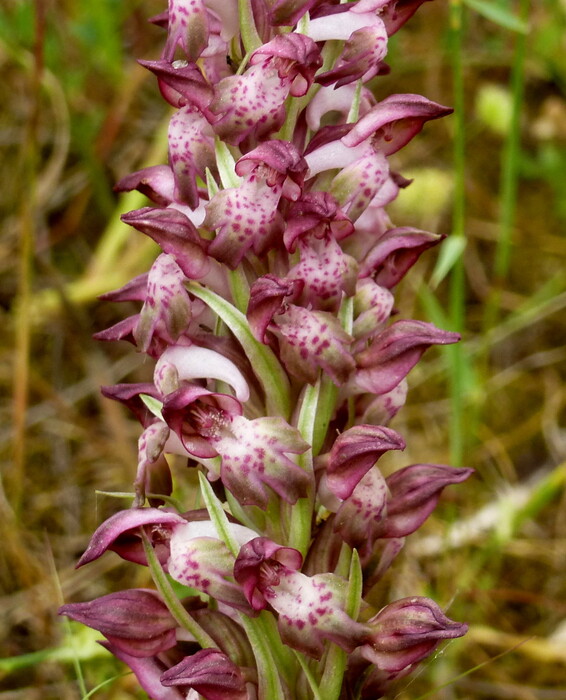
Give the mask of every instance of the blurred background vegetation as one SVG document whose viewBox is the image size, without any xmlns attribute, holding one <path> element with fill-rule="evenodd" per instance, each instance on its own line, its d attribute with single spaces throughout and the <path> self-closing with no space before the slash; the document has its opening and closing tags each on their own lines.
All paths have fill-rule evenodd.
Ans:
<svg viewBox="0 0 566 700">
<path fill-rule="evenodd" d="M 426 4 L 390 43 L 391 74 L 374 82 L 378 99 L 392 92 L 417 92 L 458 109 L 455 116 L 432 124 L 396 157 L 395 168 L 415 181 L 391 208 L 394 222 L 450 234 L 441 253 L 428 253 L 398 290 L 400 313 L 463 332 L 459 348 L 429 353 L 410 377 L 410 402 L 393 424 L 407 439 L 408 451 L 384 464 L 389 469 L 417 461 L 463 464 L 476 468 L 475 478 L 446 492 L 436 513 L 412 539 L 384 584 L 384 596 L 423 594 L 435 598 L 453 618 L 470 622 L 469 635 L 448 645 L 397 691 L 399 700 L 502 698 L 525 700 L 566 699 L 566 388 L 566 2 L 562 0 L 440 0 Z M 119 224 L 119 214 L 144 203 L 136 194 L 117 198 L 112 188 L 117 179 L 144 164 L 165 162 L 164 128 L 168 113 L 153 81 L 134 61 L 158 57 L 163 35 L 146 20 L 164 9 L 161 0 L 97 0 L 96 4 L 70 0 L 6 0 L 0 15 L 0 185 L 0 311 L 3 331 L 0 344 L 1 423 L 2 483 L 0 498 L 0 700 L 77 699 L 101 685 L 92 696 L 117 700 L 143 697 L 132 678 L 95 643 L 99 635 L 56 618 L 59 603 L 89 599 L 120 588 L 145 584 L 145 572 L 110 555 L 76 572 L 73 567 L 95 527 L 123 503 L 96 491 L 128 491 L 134 474 L 138 426 L 116 405 L 99 397 L 98 385 L 145 378 L 150 370 L 129 346 L 110 347 L 93 342 L 90 335 L 125 316 L 124 306 L 97 302 L 96 296 L 147 269 L 155 251 L 142 237 Z"/>
</svg>

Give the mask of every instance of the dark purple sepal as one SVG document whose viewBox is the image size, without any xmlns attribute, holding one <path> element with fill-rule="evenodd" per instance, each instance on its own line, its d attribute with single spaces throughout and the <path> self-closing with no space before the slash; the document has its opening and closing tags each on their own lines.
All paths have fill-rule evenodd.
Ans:
<svg viewBox="0 0 566 700">
<path fill-rule="evenodd" d="M 301 280 L 291 280 L 278 278 L 271 274 L 267 274 L 257 279 L 250 288 L 250 297 L 246 314 L 250 328 L 255 338 L 262 343 L 266 342 L 265 336 L 268 328 L 274 316 L 283 312 L 286 304 L 295 302 L 301 294 L 303 284 Z"/>
<path fill-rule="evenodd" d="M 300 569 L 303 559 L 299 551 L 293 548 L 281 546 L 266 537 L 258 537 L 245 544 L 240 550 L 234 566 L 234 577 L 241 586 L 250 605 L 254 610 L 259 611 L 267 608 L 267 602 L 264 595 L 264 588 L 274 582 L 274 577 L 265 578 L 267 569 L 262 565 L 269 559 L 273 565 L 278 564 L 290 570 L 296 570 Z"/>
<path fill-rule="evenodd" d="M 360 265 L 360 278 L 372 276 L 376 283 L 388 289 L 395 286 L 415 263 L 423 252 L 441 242 L 446 236 L 431 233 L 410 227 L 401 227 L 388 230 L 369 251 Z"/>
<path fill-rule="evenodd" d="M 205 648 L 190 656 L 184 658 L 181 662 L 164 672 L 161 676 L 161 682 L 165 687 L 180 686 L 187 689 L 191 688 L 207 700 L 248 700 L 245 678 L 240 669 L 224 653 L 217 649 Z"/>
<path fill-rule="evenodd" d="M 430 655 L 443 640 L 461 637 L 466 633 L 468 628 L 467 624 L 451 621 L 434 601 L 423 597 L 409 597 L 394 602 L 386 606 L 365 624 L 368 634 L 365 644 L 359 647 L 360 654 L 383 671 L 398 672 L 417 663 Z"/>
<path fill-rule="evenodd" d="M 208 108 L 212 100 L 214 93 L 212 86 L 208 83 L 196 64 L 177 62 L 172 63 L 163 60 L 155 61 L 140 61 L 141 65 L 156 75 L 161 93 L 166 101 L 176 108 L 189 104 L 195 106 L 208 118 L 210 114 Z"/>
<path fill-rule="evenodd" d="M 141 687 L 148 695 L 151 700 L 186 700 L 186 694 L 182 693 L 177 687 L 166 687 L 161 684 L 160 677 L 168 667 L 156 656 L 141 658 L 133 656 L 125 652 L 117 646 L 108 642 L 101 641 L 100 644 L 117 658 L 126 664 L 134 673 Z"/>
<path fill-rule="evenodd" d="M 327 466 L 327 478 L 328 486 L 335 495 L 343 500 L 351 496 L 358 483 L 384 453 L 390 450 L 404 450 L 405 442 L 401 436 L 393 430 L 382 426 L 366 425 L 357 425 L 338 435 L 331 449 Z"/>
<path fill-rule="evenodd" d="M 467 479 L 474 473 L 474 469 L 464 468 L 454 468 L 446 465 L 426 464 L 416 464 L 404 468 L 395 472 L 387 478 L 386 482 L 390 492 L 387 509 L 387 515 L 382 524 L 381 537 L 403 537 L 412 533 L 421 526 L 435 508 L 442 490 L 449 485 L 460 483 Z"/>
<path fill-rule="evenodd" d="M 120 511 L 109 518 L 99 526 L 92 536 L 89 545 L 77 564 L 77 568 L 97 559 L 108 550 L 118 553 L 122 558 L 135 563 L 146 564 L 146 560 L 139 532 L 140 527 L 148 526 L 155 535 L 154 546 L 156 553 L 163 563 L 168 558 L 168 549 L 165 541 L 172 528 L 180 524 L 185 524 L 186 520 L 181 516 L 175 513 L 154 508 L 133 508 L 126 510 Z"/>
<path fill-rule="evenodd" d="M 59 610 L 59 614 L 65 615 L 104 634 L 112 644 L 134 657 L 144 657 L 153 656 L 175 646 L 177 624 L 166 606 L 155 591 L 147 589 L 132 589 L 106 595 L 88 602 L 63 605 Z"/>
<path fill-rule="evenodd" d="M 298 97 L 305 95 L 312 84 L 316 72 L 323 62 L 319 47 L 310 37 L 300 33 L 291 32 L 276 36 L 270 41 L 257 49 L 250 58 L 250 65 L 263 63 L 267 60 L 277 68 L 281 80 L 289 83 L 291 96 Z"/>
<path fill-rule="evenodd" d="M 417 363 L 425 351 L 433 345 L 441 345 L 452 344 L 460 340 L 460 334 L 439 329 L 430 323 L 413 320 L 401 320 L 394 323 L 376 336 L 367 349 L 359 353 L 356 357 L 358 368 L 354 381 L 357 386 L 366 391 L 380 395 L 388 392 L 395 388 Z"/>
<path fill-rule="evenodd" d="M 98 296 L 98 299 L 105 301 L 119 302 L 130 301 L 144 301 L 147 294 L 147 288 L 148 272 L 135 277 L 123 286 L 118 289 L 108 292 Z"/>
<path fill-rule="evenodd" d="M 421 5 L 430 0 L 390 0 L 381 11 L 380 15 L 386 27 L 388 35 L 391 36 L 397 32 L 413 15 Z"/>
<path fill-rule="evenodd" d="M 169 426 L 179 437 L 185 448 L 189 453 L 201 458 L 211 458 L 219 455 L 215 446 L 224 431 L 229 431 L 232 416 L 241 415 L 243 410 L 240 401 L 231 395 L 211 392 L 204 388 L 194 385 L 185 385 L 175 391 L 165 396 L 162 411 L 163 418 Z"/>
<path fill-rule="evenodd" d="M 197 230 L 188 217 L 178 210 L 170 208 L 161 209 L 146 207 L 122 215 L 121 220 L 153 239 L 162 249 L 164 253 L 169 253 L 189 280 L 202 278 L 209 271 L 210 265 L 206 251 L 207 242 L 201 239 Z"/>
<path fill-rule="evenodd" d="M 420 132 L 426 122 L 453 113 L 452 109 L 433 102 L 422 96 L 415 94 L 396 94 L 386 97 L 355 123 L 352 129 L 342 137 L 341 141 L 347 146 L 354 147 L 369 139 L 374 149 L 388 156 L 398 151 Z"/>
<path fill-rule="evenodd" d="M 118 192 L 128 192 L 133 190 L 137 190 L 146 196 L 155 203 L 161 206 L 166 206 L 172 202 L 174 198 L 175 181 L 172 169 L 167 165 L 155 165 L 127 175 L 120 180 L 114 187 L 114 190 Z"/>
<path fill-rule="evenodd" d="M 320 4 L 320 0 L 276 0 L 270 3 L 269 18 L 270 23 L 274 26 L 294 26 L 301 18 L 301 17 L 315 5 Z"/>
<path fill-rule="evenodd" d="M 360 480 L 350 496 L 343 501 L 335 516 L 335 528 L 346 542 L 353 548 L 357 548 L 361 555 L 371 552 L 375 541 L 380 536 L 383 521 L 387 516 L 387 487 L 386 482 L 377 467 L 372 467 Z"/>
<path fill-rule="evenodd" d="M 101 394 L 107 398 L 118 401 L 131 410 L 144 428 L 155 421 L 155 417 L 140 397 L 141 394 L 146 394 L 150 397 L 160 399 L 160 394 L 153 383 L 124 383 L 120 384 L 101 387 Z"/>
<path fill-rule="evenodd" d="M 286 228 L 284 234 L 284 242 L 288 252 L 294 252 L 298 241 L 305 235 L 319 239 L 330 237 L 338 241 L 342 240 L 354 232 L 354 225 L 340 208 L 336 199 L 329 192 L 315 191 L 306 193 L 290 207 L 286 217 Z"/>
</svg>

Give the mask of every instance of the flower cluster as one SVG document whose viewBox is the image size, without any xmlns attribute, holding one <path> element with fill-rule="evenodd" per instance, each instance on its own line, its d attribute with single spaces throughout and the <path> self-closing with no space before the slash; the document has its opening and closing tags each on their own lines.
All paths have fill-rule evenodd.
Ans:
<svg viewBox="0 0 566 700">
<path fill-rule="evenodd" d="M 111 550 L 128 561 L 149 567 L 157 589 L 132 589 L 87 602 L 64 605 L 61 612 L 102 632 L 107 648 L 132 668 L 144 690 L 155 700 L 182 699 L 377 698 L 445 640 L 464 635 L 467 625 L 450 620 L 431 599 L 416 597 L 393 601 L 377 611 L 366 601 L 405 541 L 428 518 L 445 486 L 465 481 L 471 470 L 416 463 L 384 477 L 376 463 L 385 452 L 404 449 L 404 438 L 387 425 L 406 401 L 406 376 L 429 346 L 456 342 L 459 336 L 418 320 L 395 319 L 394 289 L 422 253 L 442 240 L 440 235 L 392 224 L 384 208 L 409 181 L 391 170 L 388 160 L 429 122 L 452 111 L 415 94 L 395 94 L 378 101 L 366 84 L 385 71 L 388 40 L 426 0 L 169 0 L 168 11 L 152 20 L 168 32 L 161 60 L 141 62 L 155 75 L 162 95 L 173 108 L 168 131 L 169 164 L 150 166 L 121 180 L 118 191 L 143 191 L 152 204 L 123 216 L 124 221 L 156 242 L 162 250 L 150 270 L 104 298 L 140 303 L 140 312 L 97 334 L 100 340 L 127 340 L 155 361 L 152 382 L 104 387 L 103 393 L 130 408 L 142 426 L 132 508 L 118 512 L 98 528 L 78 565 L 84 565 Z M 199 470 L 201 509 L 184 511 L 175 499 L 167 454 L 183 455 L 189 468 Z"/>
</svg>

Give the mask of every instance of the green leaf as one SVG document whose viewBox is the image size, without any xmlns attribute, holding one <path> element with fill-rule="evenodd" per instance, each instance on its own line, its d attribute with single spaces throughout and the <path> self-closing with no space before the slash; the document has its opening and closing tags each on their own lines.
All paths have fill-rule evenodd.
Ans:
<svg viewBox="0 0 566 700">
<path fill-rule="evenodd" d="M 443 280 L 461 257 L 467 245 L 467 241 L 465 237 L 460 235 L 453 235 L 445 240 L 442 245 L 441 251 L 435 268 L 432 275 L 430 284 L 433 289 L 437 287 L 439 283 Z"/>
<path fill-rule="evenodd" d="M 235 169 L 236 160 L 234 158 L 227 145 L 217 137 L 215 140 L 215 150 L 217 165 L 221 181 L 224 188 L 236 188 L 240 186 L 243 179 L 236 174 Z"/>
<path fill-rule="evenodd" d="M 487 19 L 509 30 L 524 34 L 529 33 L 529 25 L 511 12 L 505 7 L 496 3 L 492 0 L 464 0 L 464 3 L 470 8 Z"/>
<path fill-rule="evenodd" d="M 163 403 L 157 399 L 148 395 L 144 394 L 140 394 L 139 396 L 143 402 L 153 415 L 157 417 L 159 420 L 163 421 L 162 411 Z"/>
<path fill-rule="evenodd" d="M 222 320 L 234 335 L 241 345 L 253 369 L 265 392 L 268 415 L 289 417 L 291 407 L 289 378 L 271 349 L 256 340 L 250 329 L 245 315 L 224 299 L 212 291 L 195 282 L 191 282 L 186 285 L 189 292 L 206 303 Z"/>
<path fill-rule="evenodd" d="M 360 561 L 357 549 L 353 549 L 351 558 L 347 594 L 346 598 L 345 611 L 352 619 L 356 620 L 359 613 L 362 595 L 363 575 Z"/>
<path fill-rule="evenodd" d="M 240 548 L 237 542 L 230 532 L 228 519 L 221 503 L 214 493 L 210 484 L 202 472 L 199 472 L 199 480 L 202 497 L 210 517 L 218 533 L 220 538 L 226 545 L 235 558 L 238 556 Z"/>
</svg>

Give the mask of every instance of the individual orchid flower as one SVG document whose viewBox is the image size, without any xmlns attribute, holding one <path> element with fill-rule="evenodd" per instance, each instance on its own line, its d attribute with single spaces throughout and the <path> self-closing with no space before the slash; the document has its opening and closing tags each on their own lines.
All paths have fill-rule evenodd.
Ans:
<svg viewBox="0 0 566 700">
<path fill-rule="evenodd" d="M 135 675 L 141 688 L 145 691 L 151 700 L 187 700 L 185 694 L 175 687 L 167 687 L 161 684 L 161 676 L 166 671 L 169 666 L 162 660 L 162 655 L 140 658 L 127 653 L 117 646 L 108 642 L 102 641 L 101 645 L 129 667 Z"/>
<path fill-rule="evenodd" d="M 163 686 L 170 687 L 179 687 L 185 690 L 191 689 L 207 700 L 251 700 L 246 687 L 246 680 L 240 668 L 234 664 L 227 655 L 216 649 L 202 649 L 194 654 L 186 657 L 180 662 L 163 673 L 160 679 Z"/>
<path fill-rule="evenodd" d="M 312 83 L 316 70 L 323 64 L 320 52 L 315 42 L 302 34 L 291 33 L 279 35 L 255 51 L 250 57 L 249 66 L 243 74 L 224 78 L 215 88 L 215 96 L 209 108 L 218 118 L 213 124 L 214 131 L 220 138 L 236 146 L 248 138 L 265 139 L 283 124 L 285 117 L 284 102 L 289 95 L 300 96 L 305 94 Z"/>
<path fill-rule="evenodd" d="M 165 397 L 163 408 L 163 417 L 172 430 L 178 435 L 186 450 L 191 454 L 204 459 L 209 459 L 221 455 L 220 477 L 225 487 L 243 504 L 254 504 L 266 509 L 269 496 L 264 486 L 269 486 L 282 498 L 290 503 L 305 495 L 312 477 L 289 458 L 286 454 L 301 454 L 310 447 L 301 437 L 299 432 L 280 417 L 263 417 L 252 420 L 243 417 L 241 404 L 236 398 L 223 394 L 214 393 L 196 386 L 186 386 Z"/>
<path fill-rule="evenodd" d="M 322 239 L 311 236 L 307 239 L 304 235 L 299 241 L 300 261 L 288 271 L 287 279 L 299 279 L 303 284 L 301 299 L 301 306 L 305 306 L 315 309 L 336 311 L 339 307 L 344 295 L 350 296 L 354 294 L 358 273 L 358 265 L 354 258 L 344 254 L 338 242 L 329 237 Z"/>
<path fill-rule="evenodd" d="M 397 471 L 388 477 L 386 481 L 389 492 L 387 511 L 387 517 L 381 522 L 380 537 L 404 537 L 412 533 L 420 527 L 434 509 L 438 501 L 441 491 L 447 486 L 463 482 L 473 474 L 473 469 L 465 468 L 453 468 L 445 465 L 425 464 L 415 464 Z"/>
<path fill-rule="evenodd" d="M 389 230 L 380 237 L 362 261 L 360 269 L 360 279 L 371 275 L 378 284 L 390 289 L 400 281 L 424 251 L 441 242 L 444 236 L 423 231 L 409 227 L 400 227 Z"/>
<path fill-rule="evenodd" d="M 330 640 L 349 651 L 353 651 L 362 639 L 364 627 L 350 618 L 344 611 L 345 582 L 332 574 L 320 574 L 310 577 L 298 572 L 303 559 L 297 550 L 279 545 L 264 537 L 253 539 L 241 549 L 234 568 L 234 576 L 241 585 L 251 606 L 258 611 L 270 607 L 278 613 L 278 628 L 285 643 L 317 659 L 323 654 L 323 640 Z"/>
<path fill-rule="evenodd" d="M 404 450 L 405 442 L 401 436 L 393 430 L 382 426 L 366 425 L 357 425 L 338 435 L 333 444 L 326 463 L 326 478 L 329 489 L 339 498 L 343 500 L 351 496 L 359 482 L 369 471 L 381 456 L 390 450 Z"/>
<path fill-rule="evenodd" d="M 387 34 L 385 26 L 380 18 L 376 17 L 374 23 L 361 27 L 353 32 L 345 43 L 344 48 L 333 69 L 318 75 L 316 79 L 317 83 L 339 87 L 361 80 L 365 82 L 376 76 L 383 68 L 383 60 L 387 53 Z"/>
<path fill-rule="evenodd" d="M 131 589 L 106 595 L 89 602 L 66 604 L 59 609 L 59 614 L 65 615 L 102 633 L 112 645 L 135 657 L 150 657 L 174 647 L 177 642 L 176 635 L 177 623 L 160 597 L 155 591 L 148 589 Z"/>
<path fill-rule="evenodd" d="M 352 383 L 359 389 L 379 395 L 389 392 L 396 387 L 414 366 L 429 347 L 438 344 L 443 345 L 457 342 L 460 337 L 457 333 L 441 330 L 429 323 L 418 321 L 401 321 L 396 322 L 375 336 L 367 349 L 361 351 L 356 357 L 358 368 Z"/>
<path fill-rule="evenodd" d="M 432 600 L 421 597 L 411 597 L 396 601 L 386 606 L 375 616 L 367 622 L 368 637 L 366 643 L 358 648 L 358 653 L 383 671 L 397 673 L 427 657 L 443 640 L 464 636 L 468 625 L 450 620 Z"/>
<path fill-rule="evenodd" d="M 274 140 L 266 142 L 249 152 L 238 161 L 235 168 L 237 174 L 244 178 L 240 186 L 221 190 L 214 196 L 206 207 L 205 227 L 217 232 L 208 250 L 210 254 L 233 269 L 240 263 L 250 249 L 257 255 L 263 255 L 268 248 L 274 246 L 284 229 L 284 220 L 278 209 L 280 198 L 297 199 L 300 194 L 307 164 L 293 145 L 285 141 Z"/>
<path fill-rule="evenodd" d="M 352 220 L 356 220 L 367 207 L 389 176 L 389 169 L 386 158 L 400 149 L 423 128 L 425 122 L 449 114 L 452 110 L 418 95 L 406 94 L 387 97 L 376 105 L 351 126 L 346 125 L 326 134 L 324 139 L 312 140 L 305 155 L 312 176 L 329 169 L 343 168 L 333 179 L 330 189 Z"/>
</svg>

